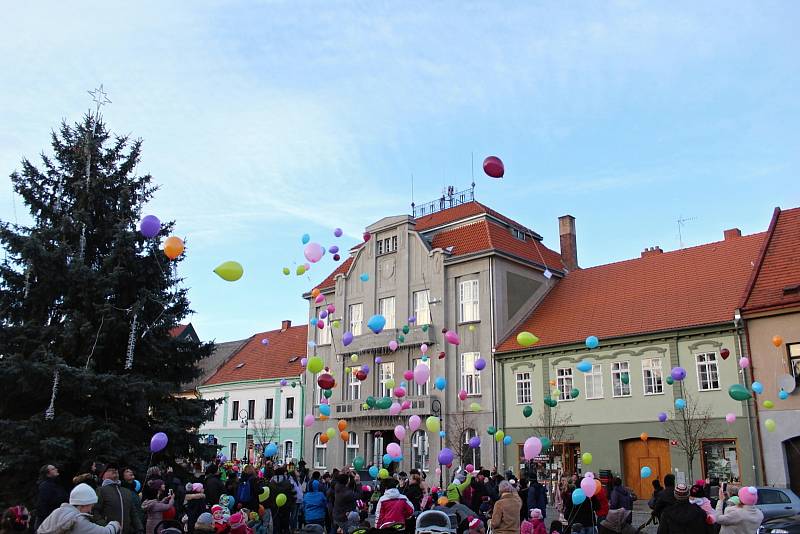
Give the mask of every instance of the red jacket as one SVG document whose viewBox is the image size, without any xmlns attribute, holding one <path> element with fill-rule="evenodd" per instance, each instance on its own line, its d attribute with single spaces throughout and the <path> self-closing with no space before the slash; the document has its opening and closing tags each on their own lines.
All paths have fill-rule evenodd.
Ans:
<svg viewBox="0 0 800 534">
<path fill-rule="evenodd" d="M 594 495 L 599 503 L 599 506 L 596 512 L 596 516 L 605 518 L 607 516 L 609 511 L 609 502 L 607 494 L 605 487 L 601 485 L 600 490 Z"/>
<path fill-rule="evenodd" d="M 379 529 L 387 525 L 394 523 L 404 524 L 406 520 L 414 514 L 414 508 L 408 498 L 401 494 L 397 488 L 389 488 L 385 493 L 378 501 L 375 514 L 376 516 L 375 527 Z"/>
</svg>

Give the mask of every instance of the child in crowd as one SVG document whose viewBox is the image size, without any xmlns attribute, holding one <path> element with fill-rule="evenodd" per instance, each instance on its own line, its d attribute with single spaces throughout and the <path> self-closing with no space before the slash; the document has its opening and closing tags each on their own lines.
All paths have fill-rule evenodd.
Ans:
<svg viewBox="0 0 800 534">
<path fill-rule="evenodd" d="M 485 529 L 483 523 L 479 518 L 471 515 L 468 519 L 468 534 L 485 534 Z"/>
<path fill-rule="evenodd" d="M 197 519 L 194 525 L 194 530 L 195 534 L 214 534 L 215 532 L 214 517 L 209 513 L 204 511 Z"/>
<path fill-rule="evenodd" d="M 705 495 L 705 490 L 704 485 L 696 484 L 691 487 L 689 502 L 698 506 L 706 513 L 706 519 L 708 524 L 713 524 L 716 520 L 716 516 L 715 511 L 711 504 L 710 500 Z"/>
<path fill-rule="evenodd" d="M 559 520 L 553 520 L 550 525 L 550 534 L 563 534 L 563 525 L 561 521 Z"/>
<path fill-rule="evenodd" d="M 521 525 L 520 530 L 520 534 L 548 534 L 545 526 L 541 509 L 537 508 L 530 509 L 529 519 L 525 520 Z"/>
</svg>

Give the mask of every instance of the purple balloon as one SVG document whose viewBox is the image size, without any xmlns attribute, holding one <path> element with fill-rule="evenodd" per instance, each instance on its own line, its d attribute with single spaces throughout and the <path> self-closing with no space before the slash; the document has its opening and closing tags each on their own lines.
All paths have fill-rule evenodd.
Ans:
<svg viewBox="0 0 800 534">
<path fill-rule="evenodd" d="M 280 385 L 281 387 L 285 387 L 287 385 L 288 381 L 285 379 L 281 379 L 280 381 Z"/>
<path fill-rule="evenodd" d="M 331 246 L 328 251 L 332 254 L 335 254 L 339 252 L 339 247 L 335 245 L 333 246 Z"/>
<path fill-rule="evenodd" d="M 378 364 L 382 363 L 382 357 L 379 356 L 375 358 L 375 363 Z"/>
<path fill-rule="evenodd" d="M 343 334 L 342 341 L 343 346 L 347 346 L 351 344 L 353 340 L 353 335 L 352 333 L 348 331 Z"/>
<path fill-rule="evenodd" d="M 266 346 L 267 345 L 269 344 L 269 340 L 266 337 L 261 340 L 261 344 Z"/>
<path fill-rule="evenodd" d="M 671 377 L 676 381 L 682 381 L 686 376 L 686 371 L 684 368 L 680 367 L 676 367 L 671 370 Z"/>
<path fill-rule="evenodd" d="M 301 366 L 306 367 L 308 360 L 306 357 L 304 357 L 300 359 Z"/>
<path fill-rule="evenodd" d="M 160 231 L 160 221 L 157 216 L 151 215 L 146 215 L 140 222 L 139 230 L 142 235 L 146 238 L 152 238 L 156 236 Z"/>
<path fill-rule="evenodd" d="M 151 440 L 150 447 L 151 452 L 155 453 L 159 452 L 165 448 L 168 442 L 168 438 L 166 434 L 162 432 L 158 432 L 152 436 Z"/>
<path fill-rule="evenodd" d="M 479 371 L 483 370 L 486 366 L 487 361 L 482 358 L 477 358 L 479 359 L 475 360 L 474 365 L 475 369 Z"/>
<path fill-rule="evenodd" d="M 440 452 L 438 456 L 438 460 L 440 465 L 449 465 L 453 462 L 454 454 L 452 450 L 448 448 L 443 448 Z"/>
<path fill-rule="evenodd" d="M 328 315 L 328 314 L 327 310 L 322 310 L 319 315 L 319 318 L 322 319 L 326 319 Z"/>
<path fill-rule="evenodd" d="M 343 232 L 341 228 L 335 228 L 333 233 L 335 237 L 341 237 L 343 234 Z"/>
<path fill-rule="evenodd" d="M 666 413 L 665 412 L 661 412 L 658 414 L 658 418 L 659 422 L 663 422 L 662 423 L 666 421 L 668 417 Z"/>
<path fill-rule="evenodd" d="M 474 436 L 472 437 L 471 437 L 468 443 L 469 447 L 473 449 L 479 448 L 480 444 L 480 437 L 478 436 Z"/>
</svg>

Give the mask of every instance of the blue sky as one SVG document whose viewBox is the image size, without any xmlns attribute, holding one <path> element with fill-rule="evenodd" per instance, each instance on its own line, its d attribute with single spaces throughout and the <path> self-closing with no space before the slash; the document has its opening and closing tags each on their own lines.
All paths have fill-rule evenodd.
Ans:
<svg viewBox="0 0 800 534">
<path fill-rule="evenodd" d="M 181 264 L 195 312 L 191 319 L 203 339 L 230 340 L 277 327 L 283 317 L 304 322 L 308 308 L 299 296 L 335 267 L 330 257 L 315 265 L 308 277 L 283 277 L 280 268 L 302 262 L 301 235 L 306 232 L 326 246 L 350 247 L 367 225 L 385 215 L 406 213 L 411 200 L 410 176 L 414 174 L 417 203 L 438 197 L 444 184 L 469 185 L 471 152 L 475 154 L 477 199 L 541 233 L 550 247 L 558 248 L 557 217 L 568 212 L 577 218 L 579 259 L 583 267 L 634 257 L 645 247 L 678 248 L 677 218 L 695 217 L 683 230 L 687 246 L 720 239 L 724 228 L 739 227 L 746 233 L 765 230 L 774 206 L 800 206 L 800 37 L 796 30 L 800 5 L 793 2 L 225 2 L 141 2 L 134 3 L 84 2 L 77 7 L 58 2 L 16 3 L 0 24 L 0 219 L 25 221 L 24 208 L 7 178 L 23 156 L 34 157 L 47 145 L 49 132 L 61 119 L 78 120 L 91 104 L 86 91 L 103 83 L 113 102 L 104 113 L 111 130 L 144 138 L 144 156 L 139 171 L 152 173 L 162 189 L 147 211 L 177 222 L 177 234 L 188 238 L 187 260 Z M 229 258 L 242 262 L 246 275 L 238 283 L 225 283 L 210 271 Z M 493 153 L 506 163 L 506 178 L 492 181 L 480 172 L 480 160 Z M 334 241 L 332 229 L 342 226 L 347 236 Z"/>
</svg>

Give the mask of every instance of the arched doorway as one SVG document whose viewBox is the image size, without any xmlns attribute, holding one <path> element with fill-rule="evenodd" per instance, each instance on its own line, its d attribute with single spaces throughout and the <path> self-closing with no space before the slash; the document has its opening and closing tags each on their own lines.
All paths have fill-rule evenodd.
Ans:
<svg viewBox="0 0 800 534">
<path fill-rule="evenodd" d="M 646 441 L 636 438 L 621 441 L 623 461 L 624 484 L 635 492 L 640 499 L 648 499 L 652 494 L 652 481 L 657 478 L 663 481 L 663 477 L 671 471 L 671 460 L 668 440 L 659 438 L 650 438 Z M 640 475 L 641 468 L 646 466 L 651 469 L 652 475 L 644 480 Z"/>
<path fill-rule="evenodd" d="M 798 436 L 785 441 L 784 442 L 784 448 L 787 461 L 788 475 L 788 485 L 796 494 L 800 494 L 800 436 Z"/>
</svg>

